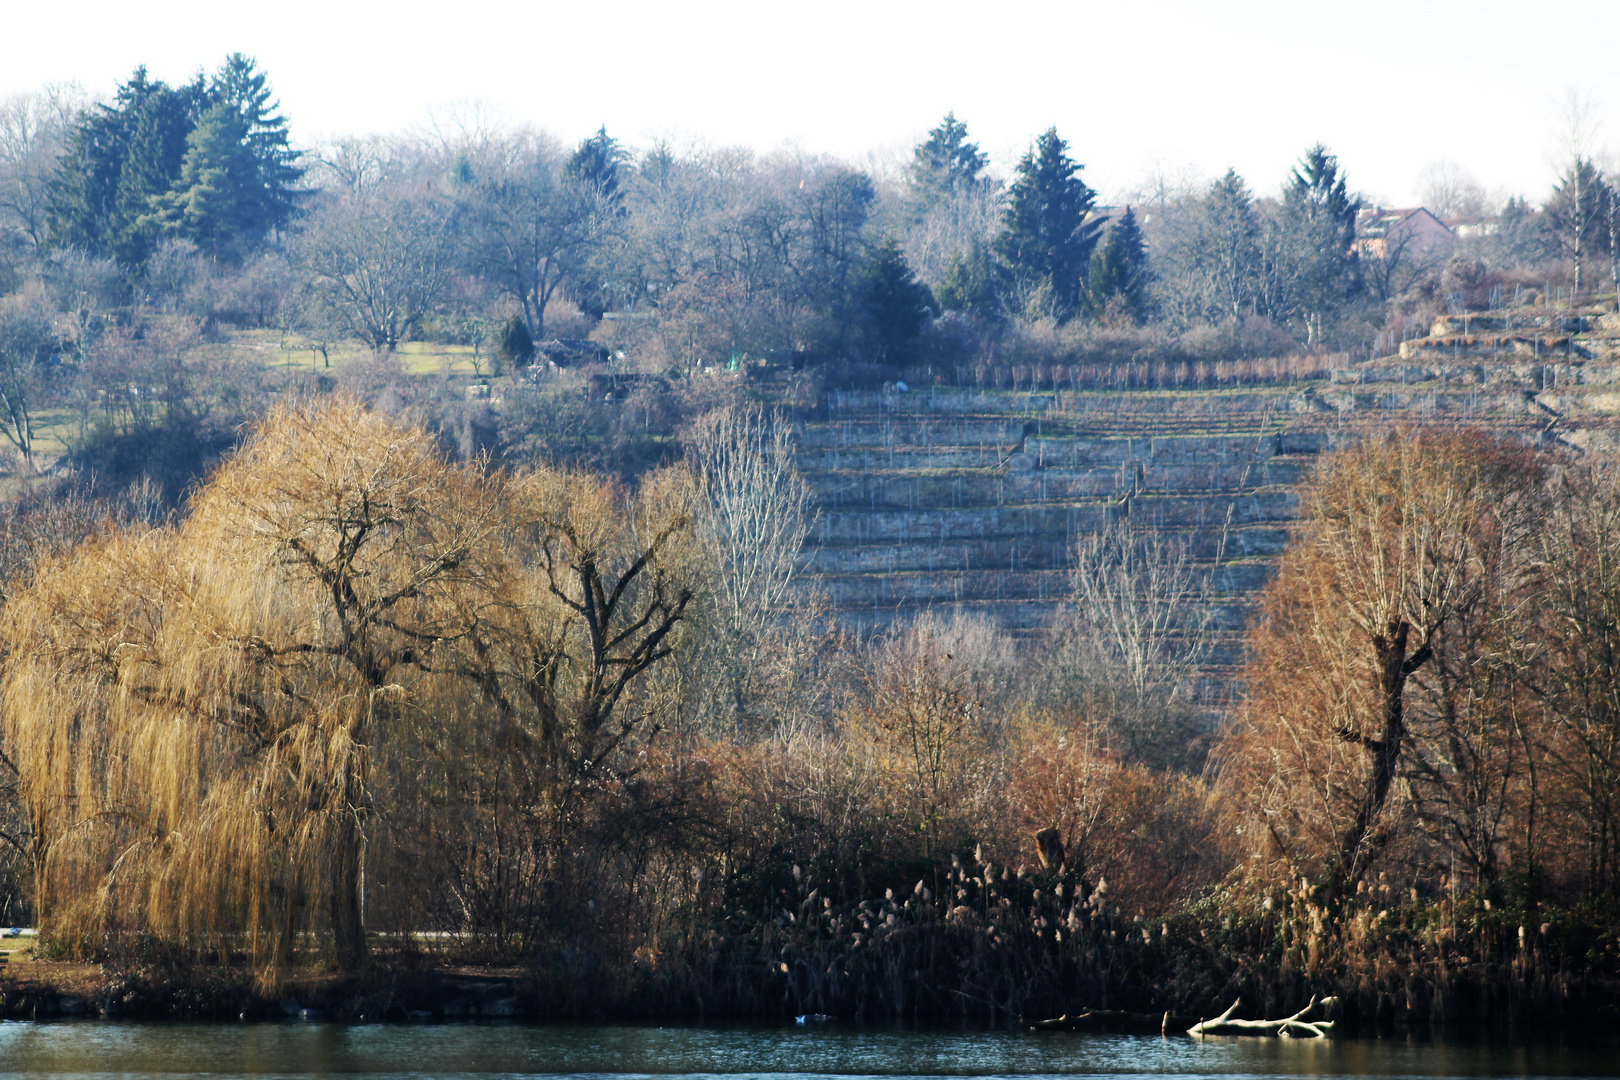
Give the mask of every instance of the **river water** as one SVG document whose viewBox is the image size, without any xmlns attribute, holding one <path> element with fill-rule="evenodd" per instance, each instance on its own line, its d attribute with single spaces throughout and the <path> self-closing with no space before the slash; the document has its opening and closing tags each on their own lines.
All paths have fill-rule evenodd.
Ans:
<svg viewBox="0 0 1620 1080">
<path fill-rule="evenodd" d="M 1572 1048 L 1550 1045 L 1492 1045 L 1393 1040 L 1213 1040 L 1058 1033 L 924 1031 L 843 1027 L 716 1028 L 627 1026 L 361 1025 L 283 1023 L 205 1024 L 67 1021 L 0 1023 L 0 1076 L 133 1077 L 366 1077 L 747 1076 L 789 1080 L 836 1076 L 979 1076 L 1362 1077 L 1442 1078 L 1562 1076 L 1620 1077 L 1620 1044 Z"/>
</svg>

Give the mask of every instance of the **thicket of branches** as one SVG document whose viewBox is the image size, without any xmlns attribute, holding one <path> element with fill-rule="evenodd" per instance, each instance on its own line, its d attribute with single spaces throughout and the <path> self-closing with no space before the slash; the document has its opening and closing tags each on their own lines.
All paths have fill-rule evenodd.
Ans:
<svg viewBox="0 0 1620 1080">
<path fill-rule="evenodd" d="M 1620 862 L 1620 679 L 1613 563 L 1620 546 L 1620 499 L 1610 472 L 1470 432 L 1395 432 L 1325 459 L 1256 627 L 1236 716 L 1211 725 L 1190 685 L 1204 630 L 1201 586 L 1180 547 L 1122 522 L 1078 545 L 1070 605 L 1036 640 L 1015 641 L 989 622 L 927 616 L 866 641 L 839 637 L 802 598 L 787 551 L 810 524 L 780 418 L 744 408 L 695 429 L 687 462 L 627 486 L 574 470 L 456 461 L 430 433 L 339 396 L 278 404 L 175 519 L 137 490 L 103 509 L 20 509 L 7 522 L 11 583 L 0 621 L 8 909 L 39 922 L 50 948 L 114 964 L 235 967 L 271 989 L 312 963 L 363 972 L 372 953 L 426 948 L 534 966 L 549 1010 L 669 1007 L 752 1012 L 790 1006 L 886 1015 L 1002 1015 L 1090 1001 L 1197 1012 L 1235 989 L 1279 1001 L 1296 987 L 1353 991 L 1363 1017 L 1435 1015 L 1478 990 L 1554 1016 L 1605 986 Z"/>
<path fill-rule="evenodd" d="M 712 369 L 764 362 L 794 374 L 777 399 L 814 406 L 821 383 L 928 377 L 994 386 L 1205 385 L 1322 369 L 1273 357 L 1348 344 L 1522 282 L 1591 282 L 1617 249 L 1606 179 L 1580 154 L 1543 210 L 1510 202 L 1476 249 L 1444 267 L 1395 242 L 1375 262 L 1350 246 L 1358 201 L 1333 155 L 1314 147 L 1275 198 L 1254 197 L 1241 177 L 1145 194 L 1137 213 L 1102 218 L 1065 141 L 1045 132 L 1003 184 L 953 116 L 930 133 L 898 180 L 812 156 L 657 146 L 633 153 L 602 132 L 569 149 L 542 135 L 467 125 L 435 138 L 340 140 L 293 163 L 266 82 L 238 57 L 213 79 L 174 89 L 138 77 L 101 107 L 53 93 L 7 104 L 0 123 L 0 423 L 32 488 L 0 515 L 0 733 L 5 917 L 39 921 L 51 948 L 112 962 L 234 965 L 268 989 L 311 961 L 360 972 L 376 948 L 408 952 L 424 930 L 457 954 L 532 964 L 562 1010 L 675 1002 L 686 1008 L 996 1015 L 1089 1001 L 1196 1012 L 1231 994 L 1344 989 L 1369 1016 L 1434 1009 L 1472 985 L 1554 1013 L 1615 974 L 1613 893 L 1620 882 L 1620 503 L 1612 471 L 1469 433 L 1399 432 L 1326 459 L 1255 629 L 1235 715 L 1211 718 L 1193 684 L 1207 644 L 1207 585 L 1183 548 L 1122 521 L 1076 545 L 1068 602 L 1041 634 L 1018 641 L 987 621 L 925 617 L 867 640 L 840 637 L 796 574 L 814 503 L 792 460 L 789 422 Z M 398 350 L 424 336 L 471 347 L 487 398 L 445 378 L 406 377 Z M 278 193 L 249 207 L 203 196 L 252 160 Z M 110 132 L 97 200 L 62 176 L 96 131 Z M 36 476 L 43 409 L 70 429 L 56 486 Z M 275 330 L 285 370 L 246 360 L 233 329 Z M 346 342 L 366 355 L 332 368 Z"/>
</svg>

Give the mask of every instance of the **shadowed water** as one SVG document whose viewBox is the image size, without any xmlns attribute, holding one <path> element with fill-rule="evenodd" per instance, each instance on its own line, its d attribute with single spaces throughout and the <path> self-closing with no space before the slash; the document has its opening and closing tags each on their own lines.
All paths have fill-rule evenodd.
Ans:
<svg viewBox="0 0 1620 1080">
<path fill-rule="evenodd" d="M 1620 1047 L 1452 1044 L 1390 1040 L 1305 1041 L 1266 1039 L 1223 1040 L 1005 1032 L 953 1032 L 831 1027 L 715 1028 L 624 1026 L 558 1026 L 74 1023 L 0 1023 L 0 1075 L 296 1077 L 335 1075 L 361 1077 L 474 1076 L 748 1076 L 786 1079 L 822 1076 L 1092 1076 L 1142 1074 L 1178 1077 L 1379 1076 L 1383 1077 L 1620 1076 Z"/>
</svg>

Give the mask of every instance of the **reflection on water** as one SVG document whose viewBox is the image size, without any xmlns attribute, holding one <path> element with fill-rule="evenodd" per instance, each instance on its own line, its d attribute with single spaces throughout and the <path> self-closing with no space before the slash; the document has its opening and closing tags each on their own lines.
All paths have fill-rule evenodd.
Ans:
<svg viewBox="0 0 1620 1080">
<path fill-rule="evenodd" d="M 1494 1046 L 1397 1041 L 1208 1040 L 1053 1033 L 917 1031 L 845 1028 L 659 1028 L 640 1026 L 560 1026 L 219 1024 L 21 1023 L 0 1023 L 0 1075 L 294 1077 L 340 1074 L 359 1077 L 439 1076 L 726 1075 L 792 1078 L 819 1076 L 1010 1076 L 1147 1074 L 1184 1077 L 1363 1076 L 1420 1077 L 1620 1076 L 1620 1049 L 1613 1047 Z"/>
</svg>

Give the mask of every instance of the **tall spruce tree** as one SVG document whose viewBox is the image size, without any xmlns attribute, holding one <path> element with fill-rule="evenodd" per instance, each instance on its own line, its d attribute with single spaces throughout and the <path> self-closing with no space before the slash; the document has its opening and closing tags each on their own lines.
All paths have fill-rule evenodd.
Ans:
<svg viewBox="0 0 1620 1080">
<path fill-rule="evenodd" d="M 305 171 L 296 165 L 298 153 L 291 148 L 288 121 L 278 111 L 280 107 L 269 86 L 266 73 L 258 70 L 256 60 L 238 52 L 228 56 L 213 78 L 210 89 L 212 100 L 232 108 L 242 121 L 242 144 L 253 162 L 252 199 L 242 197 L 242 203 L 255 209 L 250 227 L 260 236 L 283 230 L 297 212 L 305 193 L 299 186 Z"/>
<path fill-rule="evenodd" d="M 136 127 L 144 112 L 147 99 L 167 85 L 150 79 L 144 66 L 117 88 L 113 102 L 93 106 L 82 113 L 69 136 L 67 147 L 50 182 L 46 221 L 52 244 L 68 246 L 103 255 L 110 253 L 113 238 L 124 224 L 119 209 L 119 191 L 122 173 Z"/>
<path fill-rule="evenodd" d="M 258 163 L 247 141 L 247 125 L 241 113 L 222 100 L 207 111 L 188 136 L 179 176 L 168 192 L 148 200 L 152 211 L 140 220 L 150 233 L 183 237 L 215 259 L 231 259 L 239 254 L 238 245 L 262 238 L 266 227 L 264 202 L 258 181 Z"/>
<path fill-rule="evenodd" d="M 880 362 L 903 365 L 914 359 L 921 333 L 933 306 L 933 297 L 928 287 L 917 280 L 897 240 L 887 235 L 873 249 L 858 275 L 856 294 L 872 351 Z"/>
<path fill-rule="evenodd" d="M 592 136 L 582 141 L 566 165 L 566 175 L 617 207 L 623 197 L 619 187 L 619 171 L 630 157 L 619 142 L 607 134 L 604 125 Z"/>
<path fill-rule="evenodd" d="M 1356 242 L 1356 220 L 1361 201 L 1349 193 L 1346 179 L 1335 156 L 1319 143 L 1309 148 L 1290 177 L 1284 193 L 1282 227 L 1285 234 L 1282 253 L 1293 266 L 1293 304 L 1305 321 L 1308 342 L 1321 341 L 1325 326 L 1361 289 Z"/>
<path fill-rule="evenodd" d="M 974 243 L 967 248 L 958 250 L 953 254 L 935 294 L 941 310 L 961 312 L 994 322 L 1003 315 L 999 302 L 1003 284 L 1004 267 L 996 261 L 994 254 L 983 243 Z"/>
<path fill-rule="evenodd" d="M 1498 216 L 1495 230 L 1484 237 L 1482 246 L 1490 263 L 1511 268 L 1537 265 L 1555 256 L 1556 239 L 1547 215 L 1537 210 L 1525 198 L 1514 196 L 1506 200 Z"/>
<path fill-rule="evenodd" d="M 564 177 L 570 181 L 579 205 L 596 207 L 590 212 L 610 223 L 621 222 L 628 212 L 623 204 L 624 193 L 620 186 L 620 171 L 630 159 L 628 152 L 605 131 L 605 124 L 592 136 L 582 141 L 563 169 Z M 610 278 L 612 261 L 605 242 L 584 272 L 571 284 L 570 295 L 582 312 L 598 320 L 612 305 L 617 293 Z M 617 226 L 602 231 L 601 240 L 617 239 Z"/>
<path fill-rule="evenodd" d="M 1230 168 L 1223 177 L 1212 183 L 1199 204 L 1193 247 L 1193 259 L 1202 287 L 1207 318 L 1237 320 L 1257 310 L 1259 289 L 1257 279 L 1260 262 L 1260 224 L 1249 189 L 1240 175 Z"/>
<path fill-rule="evenodd" d="M 221 258 L 244 252 L 290 220 L 301 194 L 296 186 L 302 173 L 288 144 L 286 119 L 278 115 L 265 76 L 250 58 L 233 53 L 209 81 L 200 76 L 178 88 L 150 78 L 142 67 L 118 89 L 113 102 L 88 109 L 79 117 L 52 181 L 48 214 L 51 242 L 115 258 L 126 268 L 138 273 L 156 242 L 169 232 L 202 239 Z M 209 129 L 196 134 L 206 115 Z"/>
<path fill-rule="evenodd" d="M 1126 211 L 1109 230 L 1091 258 L 1086 290 L 1086 310 L 1088 317 L 1098 320 L 1116 316 L 1139 324 L 1146 318 L 1149 277 L 1146 247 L 1133 208 L 1127 207 Z"/>
<path fill-rule="evenodd" d="M 1545 216 L 1561 256 L 1570 260 L 1574 270 L 1574 289 L 1578 296 L 1585 287 L 1584 269 L 1588 260 L 1607 253 L 1609 245 L 1609 204 L 1614 195 L 1605 177 L 1593 162 L 1585 158 L 1577 158 L 1561 175 L 1545 208 Z"/>
<path fill-rule="evenodd" d="M 177 89 L 160 82 L 143 98 L 122 165 L 116 196 L 116 229 L 108 239 L 111 253 L 125 267 L 143 267 L 160 234 L 152 213 L 156 205 L 179 181 L 190 135 L 197 122 L 199 110 L 206 100 L 206 89 L 200 77 L 192 83 Z"/>
<path fill-rule="evenodd" d="M 1015 286 L 1022 292 L 1026 306 L 1037 305 L 1064 320 L 1078 312 L 1089 260 L 1098 241 L 1100 222 L 1088 219 L 1096 195 L 1077 174 L 1084 168 L 1069 157 L 1066 144 L 1052 128 L 1043 133 L 1018 164 L 1003 220 L 1003 230 L 997 241 L 997 251 L 1010 270 Z"/>
<path fill-rule="evenodd" d="M 939 125 L 930 131 L 926 140 L 915 148 L 908 172 L 910 211 L 917 220 L 979 183 L 989 159 L 968 137 L 967 126 L 948 112 Z"/>
</svg>

